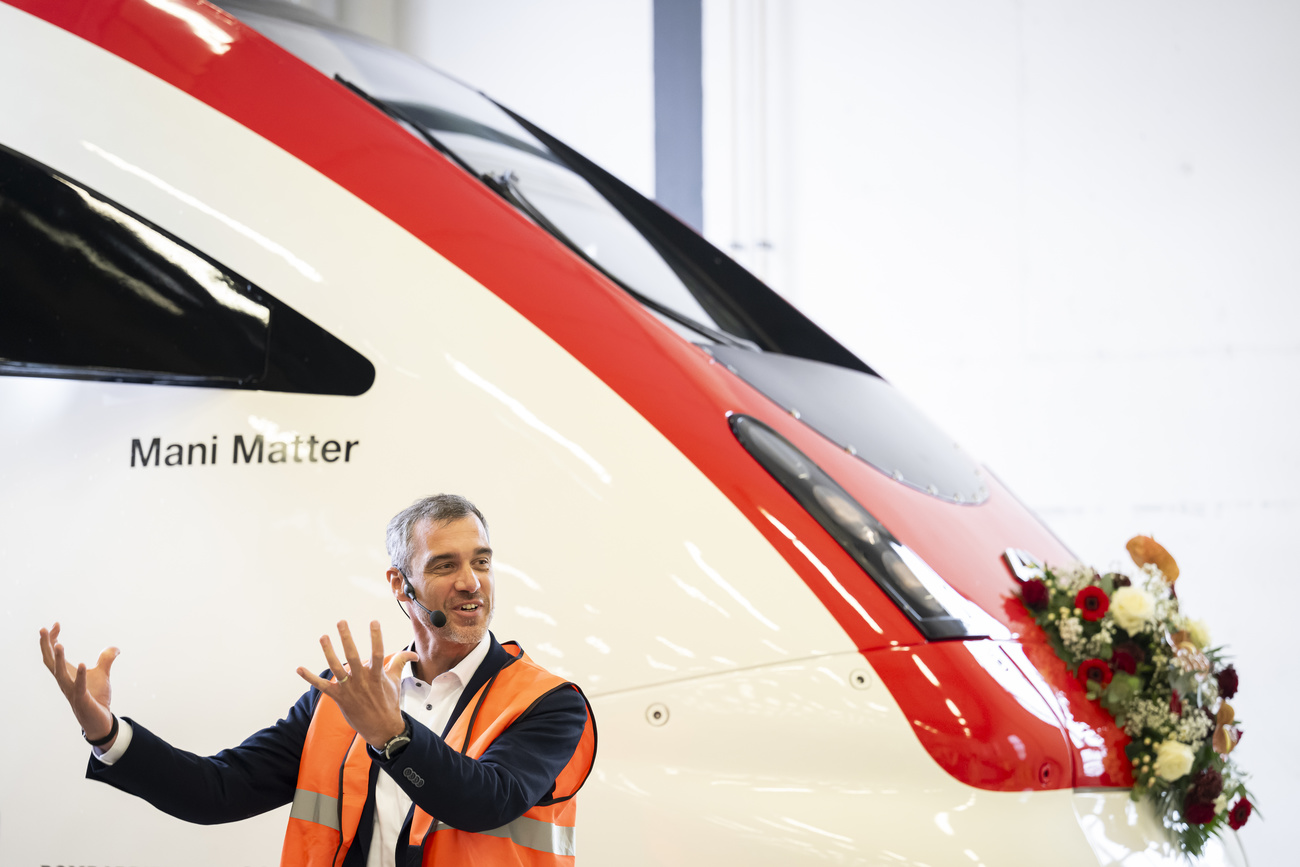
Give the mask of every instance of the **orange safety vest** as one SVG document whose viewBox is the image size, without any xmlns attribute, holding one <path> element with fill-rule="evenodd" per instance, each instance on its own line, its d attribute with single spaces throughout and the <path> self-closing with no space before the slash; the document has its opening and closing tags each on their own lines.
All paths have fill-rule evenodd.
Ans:
<svg viewBox="0 0 1300 867">
<path fill-rule="evenodd" d="M 299 775 L 282 853 L 281 867 L 339 867 L 353 841 L 368 794 L 371 760 L 364 740 L 348 725 L 334 700 L 320 697 L 304 742 Z M 422 865 L 515 865 L 533 867 L 575 864 L 576 795 L 592 769 L 596 750 L 596 730 L 589 703 L 586 724 L 575 753 L 557 777 L 552 795 L 503 827 L 479 832 L 461 831 L 437 820 L 416 805 L 407 845 L 422 847 Z M 444 741 L 471 758 L 479 759 L 501 733 L 553 690 L 578 687 L 550 673 L 532 661 L 516 643 L 502 644 L 511 657 L 468 703 Z"/>
</svg>

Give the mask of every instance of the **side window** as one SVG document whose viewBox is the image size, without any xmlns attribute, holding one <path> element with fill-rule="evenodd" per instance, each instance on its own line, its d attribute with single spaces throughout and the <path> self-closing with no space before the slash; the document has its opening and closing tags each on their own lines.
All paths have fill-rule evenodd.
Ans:
<svg viewBox="0 0 1300 867">
<path fill-rule="evenodd" d="M 350 395 L 362 394 L 373 382 L 375 370 L 365 357 L 282 303 L 183 242 L 73 180 L 0 145 L 0 374 Z"/>
</svg>

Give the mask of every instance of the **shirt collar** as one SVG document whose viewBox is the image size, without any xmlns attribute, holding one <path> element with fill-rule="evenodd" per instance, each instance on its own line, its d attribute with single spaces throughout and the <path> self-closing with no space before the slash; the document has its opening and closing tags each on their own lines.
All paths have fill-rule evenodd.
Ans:
<svg viewBox="0 0 1300 867">
<path fill-rule="evenodd" d="M 444 674 L 454 675 L 462 685 L 469 683 L 475 673 L 486 657 L 491 645 L 491 633 L 486 631 L 482 640 L 458 663 Z M 417 679 L 413 673 L 413 662 L 408 660 L 403 669 L 403 678 Z M 407 650 L 414 650 L 414 644 L 408 646 Z"/>
</svg>

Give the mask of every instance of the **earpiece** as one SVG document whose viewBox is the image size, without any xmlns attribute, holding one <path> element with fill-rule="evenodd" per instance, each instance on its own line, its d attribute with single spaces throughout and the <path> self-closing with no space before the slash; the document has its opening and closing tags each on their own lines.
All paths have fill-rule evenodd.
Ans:
<svg viewBox="0 0 1300 867">
<path fill-rule="evenodd" d="M 416 595 L 413 585 L 403 568 L 397 567 L 404 580 L 403 591 L 412 602 L 427 614 L 430 624 L 435 628 L 441 628 L 447 624 L 446 614 L 440 610 L 430 610 L 420 603 Z"/>
</svg>

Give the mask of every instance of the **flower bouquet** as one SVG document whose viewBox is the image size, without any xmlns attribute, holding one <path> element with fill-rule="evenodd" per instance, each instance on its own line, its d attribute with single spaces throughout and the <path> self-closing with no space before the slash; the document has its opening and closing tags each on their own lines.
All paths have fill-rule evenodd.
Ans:
<svg viewBox="0 0 1300 867">
<path fill-rule="evenodd" d="M 1252 803 L 1243 774 L 1229 756 L 1243 734 L 1229 701 L 1238 689 L 1238 675 L 1221 647 L 1213 647 L 1205 624 L 1182 615 L 1174 588 L 1179 569 L 1170 554 L 1150 537 L 1136 536 L 1126 546 L 1139 570 L 1134 577 L 1114 572 L 1102 575 L 1080 564 L 1061 569 L 1041 568 L 1041 577 L 1020 578 L 1020 596 L 1029 613 L 1044 630 L 1055 651 L 1085 687 L 1089 698 L 1099 701 L 1131 738 L 1127 751 L 1134 777 L 1133 799 L 1151 795 L 1159 814 L 1184 853 L 1199 855 L 1208 839 L 1228 827 L 1239 830 L 1252 814 Z"/>
</svg>

